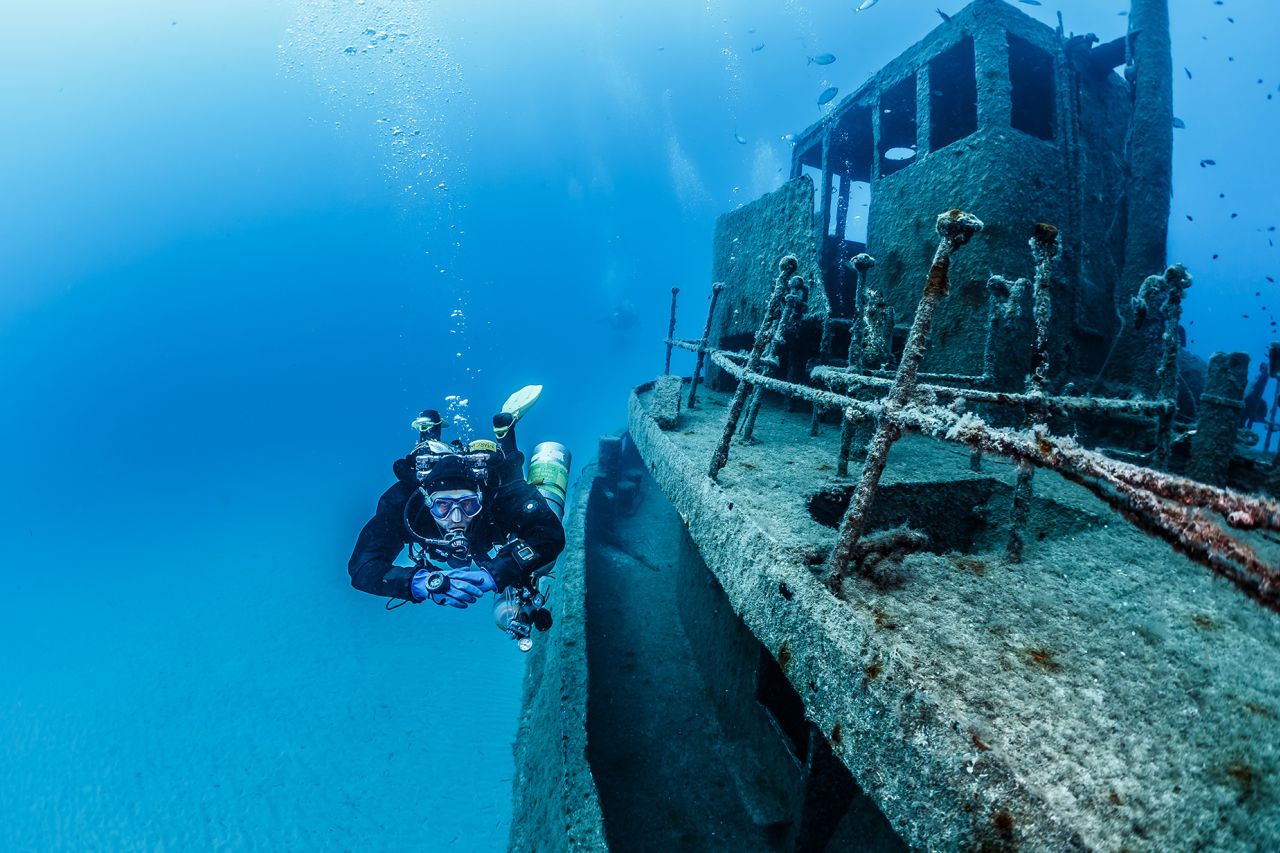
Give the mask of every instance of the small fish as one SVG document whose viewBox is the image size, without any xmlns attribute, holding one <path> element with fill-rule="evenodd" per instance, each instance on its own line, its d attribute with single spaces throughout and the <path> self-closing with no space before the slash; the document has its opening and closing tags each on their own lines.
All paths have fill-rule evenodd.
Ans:
<svg viewBox="0 0 1280 853">
<path fill-rule="evenodd" d="M 1023 4 L 1031 6 L 1040 6 L 1043 4 L 1038 0 L 1018 0 Z"/>
<path fill-rule="evenodd" d="M 838 88 L 833 86 L 824 90 L 819 96 L 817 100 L 817 105 L 822 106 L 832 101 L 838 93 Z"/>
<path fill-rule="evenodd" d="M 837 59 L 833 54 L 828 53 L 824 53 L 819 55 L 811 57 L 807 57 L 807 64 L 829 65 Z"/>
<path fill-rule="evenodd" d="M 942 12 L 941 9 L 935 9 L 936 12 L 941 19 L 945 22 L 951 22 L 951 16 L 946 13 Z"/>
<path fill-rule="evenodd" d="M 1216 166 L 1216 161 L 1212 159 L 1202 159 L 1199 164 L 1202 169 L 1208 166 Z"/>
<path fill-rule="evenodd" d="M 735 131 L 734 136 L 735 141 L 739 144 L 744 145 L 748 144 L 745 138 Z"/>
<path fill-rule="evenodd" d="M 759 43 L 752 47 L 752 52 L 759 52 L 763 50 L 766 44 L 763 43 Z"/>
<path fill-rule="evenodd" d="M 855 12 L 859 12 L 871 9 L 873 7 L 880 1 L 878 0 L 863 0 L 854 10 Z"/>
<path fill-rule="evenodd" d="M 1173 117 L 1172 124 L 1173 128 L 1178 129 L 1185 129 L 1186 125 L 1185 121 L 1178 117 Z"/>
<path fill-rule="evenodd" d="M 1184 67 L 1184 71 L 1188 80 L 1194 79 L 1192 73 L 1188 67 Z"/>
<path fill-rule="evenodd" d="M 795 143 L 795 135 L 792 133 L 788 133 L 780 136 L 780 141 L 786 142 L 786 143 L 794 145 Z"/>
</svg>

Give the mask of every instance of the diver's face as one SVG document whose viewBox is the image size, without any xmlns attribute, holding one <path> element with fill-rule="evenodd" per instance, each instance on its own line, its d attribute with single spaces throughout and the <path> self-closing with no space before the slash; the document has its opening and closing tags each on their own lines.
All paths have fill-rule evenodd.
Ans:
<svg viewBox="0 0 1280 853">
<path fill-rule="evenodd" d="M 434 519 L 444 533 L 466 533 L 472 521 L 478 514 L 481 508 L 480 496 L 474 490 L 464 489 L 451 489 L 434 492 L 428 495 L 428 505 Z"/>
</svg>

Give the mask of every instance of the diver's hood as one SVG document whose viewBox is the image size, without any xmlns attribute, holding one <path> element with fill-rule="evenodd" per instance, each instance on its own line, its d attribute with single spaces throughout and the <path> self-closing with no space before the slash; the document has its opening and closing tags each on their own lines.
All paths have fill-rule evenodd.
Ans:
<svg viewBox="0 0 1280 853">
<path fill-rule="evenodd" d="M 442 456 L 419 478 L 421 486 L 428 493 L 454 489 L 473 489 L 478 491 L 483 483 L 468 460 L 457 454 L 451 453 Z"/>
</svg>

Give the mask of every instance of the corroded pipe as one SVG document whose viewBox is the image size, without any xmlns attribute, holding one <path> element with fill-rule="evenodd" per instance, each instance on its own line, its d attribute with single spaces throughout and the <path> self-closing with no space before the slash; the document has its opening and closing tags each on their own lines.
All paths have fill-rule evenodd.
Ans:
<svg viewBox="0 0 1280 853">
<path fill-rule="evenodd" d="M 1229 527 L 1280 530 L 1280 506 L 1273 501 L 1248 496 L 1117 461 L 1081 447 L 1072 440 L 1053 437 L 1042 428 L 1034 432 L 1016 432 L 991 428 L 973 416 L 956 419 L 954 413 L 935 407 L 931 410 L 918 409 L 910 414 L 911 426 L 936 437 L 957 440 L 985 450 L 1052 469 L 1095 494 L 1148 534 L 1161 538 L 1185 555 L 1233 581 L 1249 595 L 1274 610 L 1280 611 L 1280 569 L 1267 563 L 1250 545 L 1224 531 L 1220 525 L 1204 515 L 1204 508 L 1221 512 Z"/>
<path fill-rule="evenodd" d="M 940 238 L 895 378 L 894 383 L 884 401 L 876 432 L 869 446 L 861 478 L 842 521 L 831 563 L 837 576 L 845 573 L 865 527 L 868 510 L 877 490 L 891 446 L 902 434 L 896 413 L 908 404 L 916 385 L 916 374 L 928 344 L 933 314 L 949 288 L 948 276 L 952 254 L 983 229 L 983 223 L 976 217 L 957 209 L 938 215 L 936 229 Z"/>
<path fill-rule="evenodd" d="M 1050 414 L 1067 415 L 1082 413 L 1151 416 L 1171 411 L 1171 405 L 1165 402 L 1138 399 L 1132 400 L 1084 396 L 1074 397 L 1044 397 L 1043 402 Z M 941 399 L 955 400 L 962 399 L 969 403 L 1024 407 L 1030 402 L 1030 395 L 993 391 L 987 391 L 921 383 L 916 386 L 918 391 L 927 392 Z M 892 387 L 893 381 L 882 377 L 868 376 L 829 366 L 815 366 L 811 372 L 811 378 L 833 385 L 888 388 Z"/>
</svg>

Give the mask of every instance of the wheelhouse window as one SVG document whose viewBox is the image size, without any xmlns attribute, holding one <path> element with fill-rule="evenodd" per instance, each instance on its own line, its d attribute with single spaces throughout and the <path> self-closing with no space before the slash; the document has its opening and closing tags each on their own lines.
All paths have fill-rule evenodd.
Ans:
<svg viewBox="0 0 1280 853">
<path fill-rule="evenodd" d="M 1041 139 L 1052 141 L 1055 137 L 1056 95 L 1054 62 L 1051 54 L 1010 33 L 1008 37 L 1012 104 L 1011 127 Z"/>
<path fill-rule="evenodd" d="M 930 109 L 929 152 L 936 151 L 975 132 L 977 128 L 977 97 L 975 56 L 973 39 L 967 37 L 929 62 Z"/>
<path fill-rule="evenodd" d="M 889 175 L 902 169 L 914 162 L 916 158 L 917 113 L 916 106 L 916 76 L 913 74 L 883 92 L 880 99 L 880 130 L 879 151 L 881 176 Z"/>
</svg>

